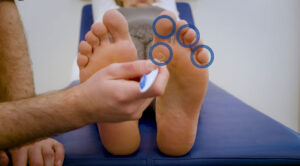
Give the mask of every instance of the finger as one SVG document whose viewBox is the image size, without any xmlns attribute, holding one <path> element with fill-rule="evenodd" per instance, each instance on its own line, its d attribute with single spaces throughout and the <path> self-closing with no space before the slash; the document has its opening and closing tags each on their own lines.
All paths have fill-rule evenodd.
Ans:
<svg viewBox="0 0 300 166">
<path fill-rule="evenodd" d="M 9 163 L 9 159 L 6 153 L 6 152 L 1 151 L 0 154 L 0 166 L 7 166 Z"/>
<path fill-rule="evenodd" d="M 159 70 L 157 77 L 154 82 L 152 86 L 151 86 L 149 90 L 144 93 L 141 94 L 144 98 L 160 96 L 160 95 L 164 94 L 165 89 L 168 82 L 169 77 L 169 73 L 167 67 L 165 66 L 161 66 L 160 65 Z"/>
<path fill-rule="evenodd" d="M 55 152 L 55 166 L 62 166 L 64 159 L 65 155 L 65 151 L 63 145 L 59 143 L 57 143 L 53 145 L 53 148 Z"/>
<path fill-rule="evenodd" d="M 150 61 L 152 60 L 139 60 L 137 61 L 136 61 L 124 63 L 113 64 L 103 70 L 107 76 L 108 78 L 116 80 L 117 79 L 131 79 L 135 78 L 140 77 L 145 74 L 149 73 L 158 67 Z"/>
<path fill-rule="evenodd" d="M 38 166 L 42 166 L 44 164 L 43 159 L 42 153 L 41 146 L 36 145 L 36 146 L 31 147 L 28 151 L 29 165 Z"/>
<path fill-rule="evenodd" d="M 117 95 L 117 101 L 127 103 L 137 99 L 141 92 L 140 91 L 140 87 L 139 82 L 131 80 L 120 80 L 116 81 L 114 80 L 112 81 L 113 83 L 115 88 L 115 92 L 117 92 L 116 97 Z"/>
<path fill-rule="evenodd" d="M 42 152 L 44 164 L 46 166 L 54 166 L 54 155 L 55 153 L 50 144 L 44 144 L 42 148 Z"/>
<path fill-rule="evenodd" d="M 28 156 L 28 151 L 26 147 L 22 147 L 22 148 L 10 151 L 11 156 L 12 158 L 12 162 L 14 166 L 27 166 Z"/>
<path fill-rule="evenodd" d="M 138 99 L 151 98 L 159 96 L 163 94 L 169 78 L 169 73 L 166 66 L 161 66 L 163 67 L 159 67 L 159 71 L 157 77 L 152 85 L 149 90 L 144 93 L 141 93 L 140 91 L 140 87 L 138 82 L 134 81 L 118 82 L 119 86 L 117 85 L 115 86 L 120 88 L 119 92 L 120 91 L 123 91 L 124 95 L 125 94 L 127 95 L 123 97 L 126 98 L 128 102 L 138 100 Z M 126 88 L 124 86 L 125 84 Z"/>
<path fill-rule="evenodd" d="M 145 97 L 141 95 L 139 82 L 130 80 L 121 80 L 115 81 L 117 80 L 112 80 L 110 84 L 113 84 L 115 91 L 114 89 L 115 95 L 114 93 L 115 99 L 115 101 L 119 103 L 120 104 L 126 104 L 126 106 L 131 105 L 138 105 L 140 104 L 135 104 L 136 101 L 142 99 L 143 101 Z M 137 107 L 135 107 L 134 109 L 135 111 Z"/>
</svg>

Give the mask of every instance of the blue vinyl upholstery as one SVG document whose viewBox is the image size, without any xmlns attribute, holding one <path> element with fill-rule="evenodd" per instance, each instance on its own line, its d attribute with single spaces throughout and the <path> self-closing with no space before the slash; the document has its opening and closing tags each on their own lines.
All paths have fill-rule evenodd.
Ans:
<svg viewBox="0 0 300 166">
<path fill-rule="evenodd" d="M 260 164 L 269 165 L 300 165 L 300 138 L 299 134 L 295 132 L 251 107 L 210 82 L 200 115 L 196 140 L 193 149 L 187 155 L 180 157 L 169 157 L 164 155 L 159 152 L 156 144 L 156 128 L 154 111 L 146 110 L 139 123 L 141 135 L 141 146 L 137 152 L 129 156 L 120 157 L 111 155 L 105 150 L 101 143 L 98 133 L 96 125 L 91 125 L 72 131 L 60 135 L 55 138 L 64 144 L 66 153 L 65 165 L 92 165 L 176 165 L 256 165 Z M 89 30 L 93 21 L 91 7 L 92 6 L 88 5 L 83 8 L 80 40 L 83 40 L 85 33 Z M 180 13 L 180 17 L 193 24 L 193 19 L 190 7 L 187 3 L 176 3 Z"/>
</svg>

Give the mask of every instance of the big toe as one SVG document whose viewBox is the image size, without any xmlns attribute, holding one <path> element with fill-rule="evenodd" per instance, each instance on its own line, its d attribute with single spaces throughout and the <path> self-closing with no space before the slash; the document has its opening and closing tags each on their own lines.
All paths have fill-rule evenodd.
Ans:
<svg viewBox="0 0 300 166">
<path fill-rule="evenodd" d="M 154 24 L 155 31 L 153 32 L 155 33 L 154 38 L 154 42 L 159 42 L 163 41 L 170 42 L 172 37 L 174 33 L 175 35 L 176 23 L 176 17 L 174 13 L 166 10 L 162 12 Z"/>
<path fill-rule="evenodd" d="M 108 11 L 104 14 L 103 21 L 103 22 L 112 36 L 112 37 L 114 41 L 123 40 L 129 40 L 130 38 L 130 37 L 128 29 L 128 24 L 124 16 L 118 11 L 114 9 Z"/>
</svg>

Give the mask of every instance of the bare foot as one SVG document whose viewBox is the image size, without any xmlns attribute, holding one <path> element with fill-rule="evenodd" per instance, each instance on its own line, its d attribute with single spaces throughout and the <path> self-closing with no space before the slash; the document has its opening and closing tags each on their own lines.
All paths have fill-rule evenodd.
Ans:
<svg viewBox="0 0 300 166">
<path fill-rule="evenodd" d="M 190 60 L 190 56 L 192 48 L 185 48 L 179 44 L 174 33 L 174 40 L 168 39 L 161 39 L 154 35 L 154 44 L 158 42 L 164 42 L 171 46 L 173 53 L 173 57 L 171 61 L 167 66 L 170 74 L 170 77 L 164 94 L 156 99 L 156 120 L 158 129 L 157 134 L 157 143 L 161 152 L 167 155 L 174 156 L 180 156 L 189 152 L 193 145 L 195 140 L 198 120 L 203 99 L 205 95 L 208 83 L 208 69 L 200 69 L 194 66 Z M 162 19 L 157 22 L 156 27 L 157 32 L 162 35 L 167 35 L 171 33 L 173 26 L 169 20 L 165 19 Z M 186 28 L 181 31 L 180 38 L 184 44 L 192 44 L 196 39 L 195 31 L 189 28 Z M 153 57 L 164 61 L 169 58 L 169 53 L 166 47 L 162 46 L 159 46 L 153 50 Z M 198 63 L 202 65 L 206 64 L 208 60 L 208 55 L 206 51 L 199 49 L 195 54 L 195 58 Z M 183 25 L 187 23 L 182 20 L 177 21 L 175 16 L 172 12 L 164 11 L 160 15 L 168 15 L 174 19 L 176 23 L 176 31 Z M 197 45 L 201 45 L 201 40 Z"/>
<path fill-rule="evenodd" d="M 103 17 L 103 23 L 97 23 L 92 26 L 91 30 L 86 35 L 86 41 L 81 42 L 79 46 L 79 53 L 77 61 L 80 71 L 80 82 L 84 82 L 97 71 L 113 63 L 132 61 L 137 60 L 137 54 L 135 46 L 130 37 L 128 30 L 128 24 L 123 15 L 116 10 L 108 10 Z M 101 139 L 104 146 L 109 152 L 115 155 L 127 155 L 136 151 L 140 144 L 140 136 L 138 126 L 138 121 L 126 121 L 128 122 L 116 123 L 98 123 L 98 127 Z M 109 34 L 112 36 L 113 42 L 110 41 Z"/>
</svg>

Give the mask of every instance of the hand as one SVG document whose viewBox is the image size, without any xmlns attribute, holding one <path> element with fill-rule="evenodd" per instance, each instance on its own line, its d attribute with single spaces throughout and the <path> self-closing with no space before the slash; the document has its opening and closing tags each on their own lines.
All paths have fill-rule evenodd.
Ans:
<svg viewBox="0 0 300 166">
<path fill-rule="evenodd" d="M 63 164 L 64 156 L 64 148 L 62 144 L 51 138 L 49 138 L 27 145 L 23 146 L 23 147 L 10 150 L 9 151 L 11 155 L 12 159 L 12 162 L 14 166 L 25 166 L 29 164 L 31 166 L 60 166 Z"/>
<path fill-rule="evenodd" d="M 1 151 L 0 152 L 0 166 L 8 166 L 9 162 L 9 159 L 6 153 L 7 152 Z"/>
<path fill-rule="evenodd" d="M 151 88 L 147 92 L 143 93 L 140 92 L 139 82 L 133 80 L 140 77 L 144 74 L 150 73 L 150 72 L 158 67 L 149 60 L 140 60 L 138 61 L 123 63 L 115 63 L 97 72 L 88 80 L 78 86 L 81 95 L 79 99 L 81 103 L 85 116 L 89 115 L 88 117 L 94 121 L 92 122 L 118 122 L 130 120 L 136 120 L 140 118 L 144 110 L 151 102 L 154 97 L 162 95 L 168 82 L 169 74 L 166 66 L 159 67 L 159 72 L 157 77 Z"/>
</svg>

